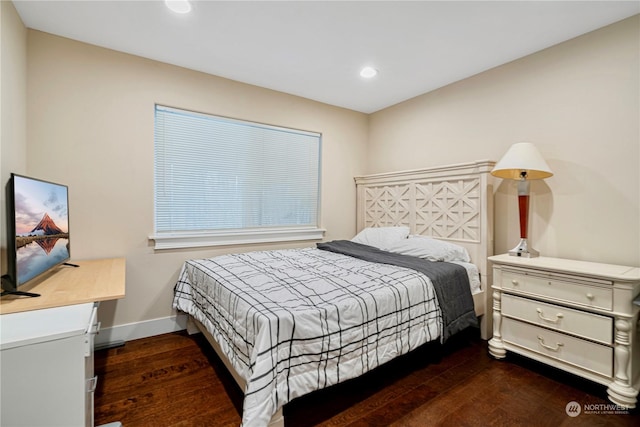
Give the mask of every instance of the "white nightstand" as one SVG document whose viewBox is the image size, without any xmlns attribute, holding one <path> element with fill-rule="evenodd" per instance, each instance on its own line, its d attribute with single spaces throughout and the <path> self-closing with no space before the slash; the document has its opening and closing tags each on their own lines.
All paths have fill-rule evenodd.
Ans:
<svg viewBox="0 0 640 427">
<path fill-rule="evenodd" d="M 638 334 L 638 319 L 640 307 L 632 303 L 640 294 L 640 268 L 544 257 L 534 258 L 522 258 L 506 255 L 488 257 L 493 264 L 493 337 L 489 342 L 489 353 L 496 358 L 504 358 L 507 350 L 526 356 L 607 386 L 608 398 L 616 404 L 630 408 L 635 408 L 640 385 L 640 338 Z"/>
</svg>

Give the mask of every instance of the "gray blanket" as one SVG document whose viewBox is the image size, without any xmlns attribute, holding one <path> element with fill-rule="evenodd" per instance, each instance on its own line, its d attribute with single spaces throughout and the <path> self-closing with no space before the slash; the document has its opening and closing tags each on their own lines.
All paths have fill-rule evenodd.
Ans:
<svg viewBox="0 0 640 427">
<path fill-rule="evenodd" d="M 473 298 L 471 294 L 468 275 L 465 268 L 457 264 L 442 262 L 435 262 L 415 257 L 384 251 L 374 247 L 345 240 L 337 240 L 317 244 L 318 249 L 343 254 L 367 261 L 393 265 L 412 269 L 421 272 L 431 279 L 439 302 L 443 318 L 443 330 L 442 343 L 452 336 L 470 326 L 478 327 L 478 320 L 474 310 Z"/>
</svg>

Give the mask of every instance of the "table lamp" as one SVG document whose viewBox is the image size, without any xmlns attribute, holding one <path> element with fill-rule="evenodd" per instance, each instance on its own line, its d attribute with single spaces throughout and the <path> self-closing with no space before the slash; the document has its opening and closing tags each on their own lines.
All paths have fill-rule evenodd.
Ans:
<svg viewBox="0 0 640 427">
<path fill-rule="evenodd" d="M 535 146 L 531 143 L 525 142 L 521 142 L 512 145 L 490 173 L 498 178 L 518 180 L 518 198 L 520 229 L 520 242 L 516 247 L 509 251 L 509 255 L 531 258 L 539 256 L 539 252 L 530 247 L 527 240 L 528 230 L 529 195 L 530 180 L 543 179 L 552 176 L 553 174 L 549 167 Z"/>
</svg>

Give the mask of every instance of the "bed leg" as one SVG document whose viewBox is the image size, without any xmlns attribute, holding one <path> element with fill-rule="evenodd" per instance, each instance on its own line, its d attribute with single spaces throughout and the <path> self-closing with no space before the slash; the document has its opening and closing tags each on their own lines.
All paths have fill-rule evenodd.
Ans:
<svg viewBox="0 0 640 427">
<path fill-rule="evenodd" d="M 186 328 L 187 332 L 189 335 L 193 335 L 200 332 L 200 330 L 193 321 L 191 316 L 188 316 L 187 321 Z"/>
</svg>

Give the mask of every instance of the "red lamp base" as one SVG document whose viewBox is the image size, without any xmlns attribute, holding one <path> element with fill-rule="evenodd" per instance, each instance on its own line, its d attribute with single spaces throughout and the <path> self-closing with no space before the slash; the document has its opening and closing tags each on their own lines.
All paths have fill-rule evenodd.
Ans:
<svg viewBox="0 0 640 427">
<path fill-rule="evenodd" d="M 529 195 L 529 182 L 526 178 L 526 175 L 522 175 L 522 179 L 518 183 L 518 200 L 520 229 L 520 241 L 516 247 L 509 251 L 509 255 L 528 258 L 539 257 L 539 252 L 529 247 L 527 240 L 528 232 Z"/>
</svg>

